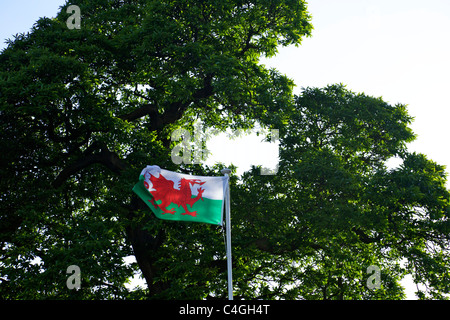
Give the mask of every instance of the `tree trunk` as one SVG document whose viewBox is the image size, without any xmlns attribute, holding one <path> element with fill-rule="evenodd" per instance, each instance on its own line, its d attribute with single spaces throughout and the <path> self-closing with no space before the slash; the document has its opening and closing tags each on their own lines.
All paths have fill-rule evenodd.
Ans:
<svg viewBox="0 0 450 320">
<path fill-rule="evenodd" d="M 149 297 L 150 297 L 160 294 L 163 290 L 167 288 L 168 284 L 161 281 L 154 282 L 156 281 L 154 279 L 158 272 L 157 268 L 155 266 L 156 261 L 154 253 L 160 246 L 163 242 L 165 237 L 165 232 L 161 228 L 156 235 L 151 235 L 147 230 L 143 230 L 143 224 L 134 222 L 133 221 L 134 212 L 140 208 L 144 207 L 146 210 L 147 208 L 136 196 L 132 201 L 131 207 L 129 212 L 126 230 L 127 236 L 131 243 L 136 260 L 141 271 L 146 281 L 149 292 Z"/>
</svg>

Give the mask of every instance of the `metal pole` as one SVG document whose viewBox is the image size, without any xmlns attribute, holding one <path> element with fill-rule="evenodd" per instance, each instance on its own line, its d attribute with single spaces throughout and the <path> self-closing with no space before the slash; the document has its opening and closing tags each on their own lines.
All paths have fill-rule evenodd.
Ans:
<svg viewBox="0 0 450 320">
<path fill-rule="evenodd" d="M 225 175 L 229 179 L 227 180 L 226 201 L 226 234 L 227 256 L 227 263 L 228 285 L 228 299 L 233 301 L 233 297 L 232 274 L 232 265 L 231 242 L 231 236 L 230 201 L 230 194 L 229 177 L 229 173 L 231 173 L 230 169 L 225 168 L 221 170 L 221 173 Z"/>
</svg>

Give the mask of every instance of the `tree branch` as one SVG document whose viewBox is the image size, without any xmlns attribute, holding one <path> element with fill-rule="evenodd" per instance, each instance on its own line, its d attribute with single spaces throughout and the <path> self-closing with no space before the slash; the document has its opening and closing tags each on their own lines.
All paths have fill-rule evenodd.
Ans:
<svg viewBox="0 0 450 320">
<path fill-rule="evenodd" d="M 357 235 L 360 241 L 367 244 L 377 242 L 381 240 L 382 236 L 380 235 L 376 237 L 371 237 L 369 236 L 360 229 L 355 227 L 354 227 L 350 230 L 352 231 Z"/>
<path fill-rule="evenodd" d="M 133 121 L 142 117 L 146 115 L 157 116 L 158 114 L 158 107 L 152 104 L 146 104 L 141 107 L 127 114 L 123 115 L 119 117 L 123 120 L 129 121 Z"/>
<path fill-rule="evenodd" d="M 213 95 L 213 88 L 212 84 L 213 74 L 208 73 L 203 80 L 203 87 L 195 91 L 192 95 L 192 100 L 183 103 L 181 102 L 176 102 L 172 103 L 162 116 L 162 122 L 157 124 L 163 126 L 170 123 L 173 123 L 181 118 L 184 112 L 191 103 L 201 99 L 205 99 Z"/>
<path fill-rule="evenodd" d="M 120 116 L 121 120 L 133 121 L 149 114 L 151 118 L 151 127 L 155 130 L 161 129 L 165 124 L 173 123 L 182 117 L 183 114 L 187 107 L 193 102 L 200 99 L 205 99 L 213 94 L 213 88 L 212 84 L 213 74 L 207 74 L 203 80 L 203 87 L 195 91 L 192 95 L 192 99 L 186 102 L 177 101 L 170 104 L 163 114 L 158 114 L 158 107 L 153 104 L 146 104 L 139 108 L 127 114 Z"/>
<path fill-rule="evenodd" d="M 300 247 L 307 246 L 315 250 L 323 249 L 323 246 L 319 244 L 309 242 L 305 242 L 301 239 L 294 240 L 290 243 L 286 243 L 283 245 L 274 245 L 268 238 L 264 237 L 264 238 L 255 239 L 250 242 L 248 246 L 253 246 L 261 251 L 269 253 L 273 255 L 281 255 L 296 250 Z"/>
<path fill-rule="evenodd" d="M 83 158 L 79 159 L 61 171 L 53 183 L 53 186 L 56 188 L 60 187 L 69 177 L 83 169 L 93 164 L 99 163 L 104 165 L 112 171 L 119 174 L 126 168 L 126 164 L 119 157 L 116 153 L 112 152 L 103 144 L 94 144 L 88 148 L 84 154 Z M 96 146 L 101 146 L 100 152 L 96 154 L 91 154 L 93 150 Z"/>
</svg>

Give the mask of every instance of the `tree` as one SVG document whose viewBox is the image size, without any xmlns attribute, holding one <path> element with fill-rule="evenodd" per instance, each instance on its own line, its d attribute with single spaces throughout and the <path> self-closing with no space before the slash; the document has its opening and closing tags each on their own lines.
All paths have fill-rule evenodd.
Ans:
<svg viewBox="0 0 450 320">
<path fill-rule="evenodd" d="M 381 99 L 351 92 L 341 85 L 305 89 L 300 96 L 292 96 L 293 81 L 259 64 L 259 57 L 276 55 L 277 46 L 298 45 L 312 30 L 303 0 L 207 1 L 88 0 L 77 3 L 82 13 L 81 29 L 67 29 L 66 4 L 55 19 L 40 18 L 29 34 L 18 35 L 0 55 L 0 122 L 2 135 L 0 227 L 0 296 L 9 299 L 57 299 L 128 298 L 212 299 L 226 297 L 226 261 L 221 227 L 158 220 L 131 191 L 143 166 L 154 163 L 171 170 L 204 175 L 217 175 L 222 166 L 176 165 L 171 162 L 171 133 L 179 127 L 193 131 L 193 120 L 201 120 L 205 127 L 219 129 L 248 129 L 256 124 L 280 130 L 280 168 L 276 176 L 260 176 L 256 168 L 240 177 L 232 176 L 233 245 L 235 294 L 238 298 L 334 299 L 401 298 L 403 293 L 398 281 L 406 273 L 414 273 L 416 281 L 429 286 L 420 296 L 439 298 L 450 290 L 448 283 L 449 208 L 444 169 L 421 154 L 409 154 L 405 145 L 415 137 L 408 127 L 411 120 L 404 105 L 390 106 Z M 367 266 L 379 266 L 382 286 L 373 290 L 366 287 Z M 80 290 L 66 288 L 68 266 L 80 266 Z M 147 289 L 127 290 L 124 284 L 137 271 L 146 279 Z M 385 162 L 395 155 L 404 161 L 398 168 L 388 169 Z M 136 264 L 124 264 L 124 256 L 135 255 Z"/>
<path fill-rule="evenodd" d="M 323 89 L 307 88 L 296 98 L 292 107 L 286 109 L 289 121 L 280 130 L 280 169 L 275 177 L 257 175 L 257 171 L 246 173 L 243 178 L 244 183 L 235 187 L 233 194 L 236 205 L 234 209 L 233 232 L 236 239 L 237 228 L 242 231 L 239 247 L 241 251 L 234 256 L 250 257 L 251 265 L 246 264 L 244 274 L 252 280 L 252 286 L 241 288 L 244 297 L 257 292 L 257 297 L 296 299 L 399 299 L 405 295 L 398 281 L 406 274 L 412 274 L 415 282 L 426 286 L 426 290 L 417 290 L 420 298 L 444 298 L 449 292 L 449 259 L 450 195 L 445 186 L 446 176 L 443 167 L 429 160 L 424 155 L 407 152 L 406 143 L 415 139 L 408 125 L 411 121 L 403 104 L 391 106 L 381 99 L 351 92 L 342 85 L 332 85 Z M 366 272 L 371 265 L 380 269 L 380 288 L 368 288 L 367 283 L 371 275 Z M 392 157 L 399 157 L 402 161 L 400 167 L 389 169 L 385 162 Z"/>
<path fill-rule="evenodd" d="M 274 70 L 268 70 L 257 63 L 261 55 L 274 56 L 279 45 L 299 44 L 303 36 L 310 35 L 311 27 L 304 1 L 193 1 L 93 0 L 69 4 L 79 6 L 82 17 L 80 29 L 68 29 L 66 22 L 70 15 L 64 5 L 55 19 L 41 18 L 28 34 L 17 35 L 0 54 L 0 114 L 2 158 L 1 179 L 1 295 L 7 298 L 94 298 L 127 297 L 129 293 L 122 284 L 139 268 L 148 285 L 147 295 L 157 297 L 171 296 L 173 288 L 190 286 L 180 278 L 166 278 L 166 272 L 191 265 L 193 256 L 175 255 L 177 250 L 192 250 L 201 244 L 192 230 L 186 238 L 185 229 L 196 230 L 197 226 L 163 224 L 155 219 L 130 190 L 143 166 L 152 163 L 170 169 L 180 169 L 170 162 L 171 132 L 180 127 L 191 129 L 193 120 L 200 119 L 205 125 L 217 129 L 252 127 L 256 121 L 266 122 L 269 113 L 291 98 L 292 82 Z M 79 265 L 81 272 L 81 290 L 71 291 L 65 289 L 66 270 L 69 265 Z M 124 266 L 123 257 L 135 254 L 137 265 Z M 185 290 L 186 297 L 196 298 L 206 293 Z M 185 167 L 186 172 L 204 172 L 200 167 Z M 209 227 L 208 231 L 220 236 L 219 231 Z"/>
</svg>

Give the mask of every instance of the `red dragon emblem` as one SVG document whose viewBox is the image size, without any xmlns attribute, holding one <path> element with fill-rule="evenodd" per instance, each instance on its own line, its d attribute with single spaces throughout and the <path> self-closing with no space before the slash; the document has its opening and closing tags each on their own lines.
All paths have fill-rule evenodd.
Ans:
<svg viewBox="0 0 450 320">
<path fill-rule="evenodd" d="M 179 190 L 174 188 L 174 182 L 165 178 L 162 174 L 159 174 L 159 178 L 157 178 L 153 175 L 151 175 L 150 180 L 152 182 L 154 190 L 149 190 L 153 197 L 149 202 L 151 202 L 155 208 L 160 208 L 165 213 L 175 214 L 175 209 L 168 210 L 167 208 L 172 203 L 176 203 L 178 207 L 182 206 L 185 211 L 182 215 L 190 215 L 194 217 L 197 215 L 197 211 L 190 212 L 187 207 L 187 205 L 193 206 L 200 198 L 203 201 L 202 195 L 204 191 L 201 187 L 197 189 L 198 194 L 194 199 L 192 196 L 190 185 L 198 184 L 202 185 L 205 183 L 198 179 L 187 179 L 183 178 L 178 182 Z M 162 203 L 158 205 L 155 203 L 161 199 Z M 144 182 L 145 187 L 149 189 L 148 183 Z"/>
</svg>

